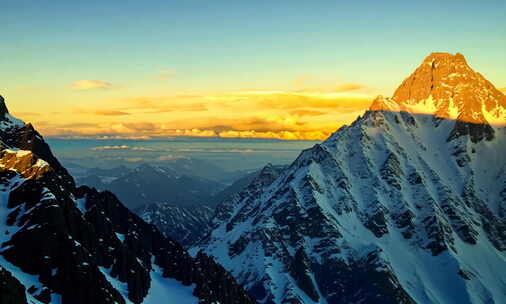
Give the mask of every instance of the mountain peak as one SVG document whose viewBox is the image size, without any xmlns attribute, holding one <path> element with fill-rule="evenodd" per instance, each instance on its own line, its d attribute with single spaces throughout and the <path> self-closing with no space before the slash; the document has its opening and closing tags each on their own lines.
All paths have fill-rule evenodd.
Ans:
<svg viewBox="0 0 506 304">
<path fill-rule="evenodd" d="M 0 118 L 3 118 L 5 115 L 6 114 L 10 113 L 9 112 L 4 100 L 3 96 L 0 95 Z"/>
<path fill-rule="evenodd" d="M 448 99 L 452 97 L 455 89 L 460 86 L 467 85 L 483 79 L 477 79 L 483 77 L 472 70 L 468 65 L 463 55 L 459 53 L 454 55 L 449 53 L 432 53 L 425 58 L 420 66 L 407 78 L 403 82 L 397 89 L 392 98 L 399 103 L 404 104 L 412 104 L 431 97 L 436 100 L 443 99 Z"/>
<path fill-rule="evenodd" d="M 392 98 L 377 98 L 369 110 L 383 110 L 404 111 L 417 114 L 429 114 L 442 118 L 451 119 L 478 124 L 506 124 L 506 96 L 498 90 L 480 74 L 474 71 L 468 64 L 464 56 L 459 53 L 455 54 L 436 52 L 426 57 L 418 68 L 408 77 L 402 83 L 395 92 Z"/>
<path fill-rule="evenodd" d="M 456 63 L 463 63 L 467 65 L 467 63 L 465 57 L 460 53 L 453 54 L 445 52 L 433 52 L 424 59 L 424 63 L 440 62 L 444 62 L 451 63 L 451 62 Z"/>
<path fill-rule="evenodd" d="M 11 116 L 6 105 L 4 98 L 0 95 L 0 131 L 4 131 L 10 129 L 17 129 L 21 128 L 25 126 L 24 122 L 18 119 Z"/>
<path fill-rule="evenodd" d="M 394 104 L 390 98 L 386 98 L 382 95 L 378 95 L 373 101 L 369 109 L 369 110 L 373 111 L 377 111 L 386 110 L 391 111 L 396 110 L 397 106 Z"/>
</svg>

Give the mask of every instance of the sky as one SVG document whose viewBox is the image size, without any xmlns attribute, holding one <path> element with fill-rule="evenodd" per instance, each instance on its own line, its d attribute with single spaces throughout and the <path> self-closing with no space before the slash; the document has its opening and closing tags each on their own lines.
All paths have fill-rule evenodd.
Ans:
<svg viewBox="0 0 506 304">
<path fill-rule="evenodd" d="M 32 122 L 43 135 L 65 137 L 122 138 L 145 138 L 180 135 L 322 140 L 343 124 L 350 123 L 367 109 L 375 95 L 391 96 L 396 87 L 432 52 L 439 51 L 464 54 L 470 66 L 481 73 L 498 88 L 506 88 L 506 1 L 172 1 L 168 0 L 124 1 L 1 0 L 2 14 L 0 21 L 0 94 L 4 96 L 12 113 L 23 120 Z"/>
</svg>

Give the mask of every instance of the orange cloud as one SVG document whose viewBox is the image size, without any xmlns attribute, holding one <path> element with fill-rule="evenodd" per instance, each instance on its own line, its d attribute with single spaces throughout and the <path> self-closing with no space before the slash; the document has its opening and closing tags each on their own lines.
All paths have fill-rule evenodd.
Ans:
<svg viewBox="0 0 506 304">
<path fill-rule="evenodd" d="M 366 87 L 360 84 L 350 83 L 351 84 L 346 84 L 340 85 L 334 88 L 333 92 L 345 92 L 354 91 L 366 88 Z"/>
<path fill-rule="evenodd" d="M 53 119 L 45 117 L 46 122 L 35 122 L 43 134 L 48 135 L 71 137 L 115 138 L 143 138 L 177 136 L 259 137 L 291 140 L 300 139 L 322 140 L 344 124 L 350 123 L 371 105 L 372 96 L 357 92 L 331 92 L 257 91 L 241 91 L 216 94 L 196 94 L 165 96 L 153 96 L 120 98 L 101 102 L 101 109 L 76 109 L 65 124 L 61 119 Z M 347 89 L 359 88 L 357 86 L 346 85 Z M 91 123 L 90 114 L 95 115 Z M 87 121 L 83 124 L 78 124 L 79 121 Z"/>
<path fill-rule="evenodd" d="M 112 102 L 121 106 L 121 111 L 125 111 L 137 113 L 149 113 L 156 114 L 168 112 L 193 112 L 206 111 L 207 109 L 205 103 L 206 103 L 202 96 L 188 95 L 182 95 L 180 96 L 156 97 L 130 97 L 116 100 Z M 197 101 L 190 102 L 193 99 Z"/>
<path fill-rule="evenodd" d="M 297 90 L 295 90 L 295 92 L 308 93 L 323 93 L 321 92 L 330 93 L 338 93 L 349 92 L 368 89 L 368 88 L 360 84 L 350 83 L 349 84 L 345 84 L 325 89 L 314 87 L 309 87 L 301 88 Z"/>
<path fill-rule="evenodd" d="M 309 116 L 318 116 L 327 114 L 323 111 L 313 110 L 304 110 L 300 109 L 302 110 L 293 110 L 289 112 L 291 115 L 300 116 L 298 117 Z"/>
<path fill-rule="evenodd" d="M 110 116 L 120 116 L 129 115 L 131 114 L 126 112 L 114 110 L 97 110 L 99 111 L 94 111 L 90 113 L 97 115 Z"/>
<path fill-rule="evenodd" d="M 97 80 L 78 80 L 71 85 L 71 88 L 76 89 L 82 90 L 93 89 L 109 89 L 113 87 L 111 83 L 106 82 Z"/>
<path fill-rule="evenodd" d="M 40 113 L 32 112 L 14 112 L 13 115 L 18 118 L 23 119 L 23 117 L 29 117 L 36 116 L 40 116 Z"/>
</svg>

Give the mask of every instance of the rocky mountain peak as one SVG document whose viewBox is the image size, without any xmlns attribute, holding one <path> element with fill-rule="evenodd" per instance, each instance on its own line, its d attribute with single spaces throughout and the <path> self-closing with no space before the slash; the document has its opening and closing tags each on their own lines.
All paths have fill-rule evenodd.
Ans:
<svg viewBox="0 0 506 304">
<path fill-rule="evenodd" d="M 401 111 L 413 114 L 431 115 L 437 118 L 456 120 L 454 128 L 449 135 L 448 141 L 464 135 L 470 135 L 473 143 L 482 139 L 491 140 L 494 136 L 494 126 L 506 126 L 506 96 L 480 74 L 476 72 L 470 67 L 462 54 L 432 53 L 424 59 L 421 65 L 408 77 L 402 83 L 391 98 L 379 96 L 374 100 L 369 111 L 390 111 L 397 112 Z"/>
<path fill-rule="evenodd" d="M 369 109 L 371 111 L 379 111 L 383 110 L 392 111 L 396 110 L 398 108 L 396 104 L 389 98 L 387 98 L 381 95 L 378 95 L 373 101 Z"/>
<path fill-rule="evenodd" d="M 449 98 L 458 85 L 462 85 L 469 84 L 476 80 L 478 75 L 469 67 L 463 55 L 458 53 L 454 55 L 447 53 L 432 53 L 424 59 L 421 65 L 407 78 L 403 82 L 397 89 L 394 94 L 393 99 L 400 103 L 405 103 L 410 104 L 428 99 L 431 95 L 435 99 Z"/>
<path fill-rule="evenodd" d="M 6 115 L 4 114 L 8 114 L 9 112 L 5 103 L 5 101 L 3 97 L 3 96 L 0 95 L 0 118 L 2 118 Z"/>
<path fill-rule="evenodd" d="M 477 124 L 506 124 L 506 96 L 498 90 L 480 74 L 476 72 L 470 67 L 462 54 L 433 53 L 426 57 L 420 66 L 407 78 L 403 82 L 394 93 L 392 99 L 401 110 L 419 114 L 432 114 L 442 118 L 452 119 Z"/>
<path fill-rule="evenodd" d="M 461 53 L 457 53 L 454 55 L 450 53 L 444 52 L 434 52 L 430 54 L 424 59 L 424 63 L 431 63 L 435 62 L 439 64 L 443 63 L 456 64 L 463 64 L 467 65 L 467 62 L 465 58 Z"/>
</svg>

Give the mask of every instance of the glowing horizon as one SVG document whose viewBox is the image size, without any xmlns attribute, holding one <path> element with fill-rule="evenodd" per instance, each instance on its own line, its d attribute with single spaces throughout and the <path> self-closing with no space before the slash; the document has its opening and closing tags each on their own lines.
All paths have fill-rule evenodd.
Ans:
<svg viewBox="0 0 506 304">
<path fill-rule="evenodd" d="M 106 100 L 107 107 L 89 107 L 77 106 L 64 110 L 45 111 L 43 118 L 39 113 L 18 111 L 12 108 L 10 100 L 6 99 L 13 115 L 28 122 L 32 122 L 43 135 L 70 138 L 131 138 L 135 139 L 178 136 L 267 138 L 290 140 L 323 140 L 342 125 L 350 122 L 363 113 L 364 109 L 368 108 L 373 98 L 366 93 L 354 92 L 333 92 L 267 91 L 239 91 L 205 95 L 187 95 L 144 97 L 130 97 Z"/>
</svg>

